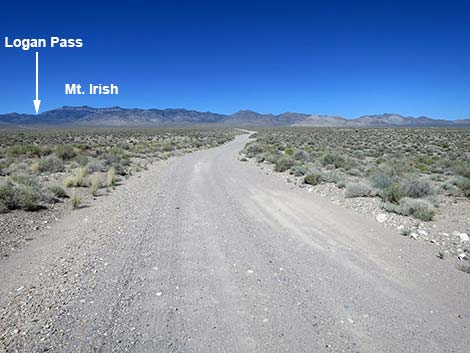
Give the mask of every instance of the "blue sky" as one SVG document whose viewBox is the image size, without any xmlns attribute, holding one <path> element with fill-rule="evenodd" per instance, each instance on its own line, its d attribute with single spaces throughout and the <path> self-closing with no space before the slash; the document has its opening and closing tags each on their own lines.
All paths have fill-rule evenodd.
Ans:
<svg viewBox="0 0 470 353">
<path fill-rule="evenodd" d="M 223 113 L 232 113 L 241 109 L 278 113 L 286 111 L 336 115 L 352 118 L 367 114 L 391 112 L 417 116 L 424 115 L 436 118 L 470 118 L 470 5 L 462 1 L 281 1 L 132 1 L 124 5 L 117 2 L 75 2 L 71 5 L 66 3 L 38 2 L 2 5 L 0 16 L 0 112 L 34 112 L 35 78 L 34 50 L 4 49 L 4 36 L 12 38 L 40 38 L 53 36 L 84 39 L 84 47 L 79 49 L 40 49 L 40 87 L 41 111 L 67 105 L 115 106 L 149 108 L 184 108 Z M 64 96 L 64 83 L 116 83 L 121 91 L 118 96 Z"/>
</svg>

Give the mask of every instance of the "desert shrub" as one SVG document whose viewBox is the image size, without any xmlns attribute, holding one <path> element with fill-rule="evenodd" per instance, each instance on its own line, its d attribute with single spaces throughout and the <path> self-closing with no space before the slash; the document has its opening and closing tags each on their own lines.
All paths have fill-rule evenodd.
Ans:
<svg viewBox="0 0 470 353">
<path fill-rule="evenodd" d="M 343 156 L 336 152 L 330 152 L 332 151 L 325 153 L 321 158 L 320 162 L 321 162 L 323 166 L 332 165 L 336 168 L 345 168 L 347 165 L 347 159 Z"/>
<path fill-rule="evenodd" d="M 109 167 L 113 167 L 116 173 L 116 174 L 124 176 L 127 172 L 127 168 L 130 164 L 129 160 L 127 158 L 117 155 L 107 155 L 104 160 L 104 165 L 109 168 Z"/>
<path fill-rule="evenodd" d="M 267 152 L 263 154 L 263 155 L 266 161 L 270 163 L 275 163 L 279 157 L 273 153 L 269 152 Z"/>
<path fill-rule="evenodd" d="M 358 197 L 366 197 L 371 196 L 372 192 L 372 188 L 370 184 L 363 182 L 357 182 L 355 183 L 351 183 L 347 184 L 346 188 L 345 197 L 351 198 Z"/>
<path fill-rule="evenodd" d="M 439 186 L 442 194 L 449 196 L 457 196 L 461 193 L 461 189 L 453 183 L 451 181 L 447 181 Z"/>
<path fill-rule="evenodd" d="M 313 173 L 306 175 L 304 178 L 304 183 L 307 184 L 312 185 L 316 185 L 320 183 L 322 179 L 322 175 L 319 173 Z"/>
<path fill-rule="evenodd" d="M 96 172 L 104 172 L 106 171 L 106 167 L 99 161 L 94 161 L 90 162 L 90 160 L 86 166 L 86 169 L 88 174 L 92 174 Z"/>
<path fill-rule="evenodd" d="M 466 162 L 461 162 L 454 166 L 453 170 L 455 175 L 464 176 L 462 177 L 470 178 L 470 161 L 464 161 Z"/>
<path fill-rule="evenodd" d="M 10 156 L 15 157 L 23 156 L 28 157 L 40 157 L 42 154 L 42 150 L 40 146 L 31 144 L 21 144 L 19 145 L 14 145 L 10 147 L 8 151 Z"/>
<path fill-rule="evenodd" d="M 74 146 L 66 145 L 57 145 L 55 148 L 54 154 L 59 158 L 65 161 L 73 159 L 77 154 L 73 147 Z"/>
<path fill-rule="evenodd" d="M 17 184 L 15 187 L 14 199 L 12 204 L 13 208 L 22 209 L 28 211 L 36 211 L 42 207 L 41 203 L 42 197 L 41 190 L 30 185 L 21 184 Z"/>
<path fill-rule="evenodd" d="M 257 163 L 261 163 L 265 161 L 265 156 L 262 154 L 258 155 L 255 158 L 255 159 Z"/>
<path fill-rule="evenodd" d="M 38 164 L 38 171 L 42 173 L 49 172 L 47 173 L 52 173 L 61 172 L 65 170 L 65 166 L 63 160 L 54 155 L 50 155 L 39 159 Z"/>
<path fill-rule="evenodd" d="M 280 157 L 275 163 L 275 165 L 274 170 L 277 172 L 283 172 L 289 169 L 294 165 L 294 161 L 292 158 L 288 157 Z"/>
<path fill-rule="evenodd" d="M 294 165 L 290 170 L 290 174 L 291 174 L 297 177 L 303 176 L 307 174 L 308 174 L 308 168 L 304 165 Z"/>
<path fill-rule="evenodd" d="M 2 180 L 0 183 L 0 211 L 4 212 L 10 209 L 14 209 L 13 198 L 14 200 L 14 186 L 13 182 L 9 179 L 5 179 L 7 180 Z"/>
<path fill-rule="evenodd" d="M 80 167 L 84 167 L 88 164 L 89 158 L 89 157 L 84 155 L 78 154 L 74 159 L 74 160 Z"/>
<path fill-rule="evenodd" d="M 389 187 L 399 179 L 399 173 L 394 168 L 387 166 L 383 166 L 373 171 L 370 180 L 373 186 L 379 189 L 384 189 Z"/>
<path fill-rule="evenodd" d="M 9 210 L 20 209 L 28 211 L 35 211 L 43 207 L 43 203 L 48 200 L 46 193 L 42 189 L 36 180 L 23 176 L 19 176 L 21 177 L 9 178 L 1 182 L 0 187 L 0 202 L 2 210 Z"/>
<path fill-rule="evenodd" d="M 330 170 L 332 171 L 327 171 L 323 173 L 322 178 L 324 181 L 336 184 L 339 188 L 345 188 L 348 183 L 348 179 L 346 175 L 342 172 L 337 170 Z"/>
<path fill-rule="evenodd" d="M 293 156 L 295 152 L 293 148 L 289 147 L 290 148 L 286 148 L 284 152 L 285 154 L 289 156 Z"/>
<path fill-rule="evenodd" d="M 247 144 L 245 148 L 244 149 L 244 153 L 248 156 L 246 157 L 252 158 L 259 154 L 263 153 L 264 151 L 264 149 L 262 145 L 256 142 L 252 142 L 252 143 Z"/>
<path fill-rule="evenodd" d="M 348 174 L 354 176 L 361 177 L 363 173 L 357 168 L 352 168 L 348 170 Z"/>
<path fill-rule="evenodd" d="M 61 199 L 68 198 L 68 196 L 64 189 L 62 187 L 58 186 L 50 186 L 48 189 L 52 194 L 55 197 Z"/>
<path fill-rule="evenodd" d="M 403 187 L 408 197 L 416 198 L 420 198 L 428 196 L 433 194 L 433 189 L 429 181 L 425 179 L 421 179 L 413 178 L 414 179 L 403 180 Z"/>
<path fill-rule="evenodd" d="M 418 219 L 425 221 L 431 221 L 435 214 L 435 207 L 429 201 L 421 199 L 404 198 L 400 200 L 399 204 L 385 203 L 384 207 L 387 211 L 396 213 L 401 215 L 408 216 L 412 216 Z"/>
<path fill-rule="evenodd" d="M 469 197 L 470 197 L 470 178 L 463 178 L 459 180 L 456 185 L 461 189 L 464 196 Z"/>
<path fill-rule="evenodd" d="M 379 195 L 384 201 L 393 203 L 397 203 L 403 198 L 407 196 L 407 193 L 402 183 L 400 182 L 394 182 L 379 192 Z"/>
<path fill-rule="evenodd" d="M 303 150 L 297 150 L 294 155 L 294 159 L 297 160 L 306 161 L 310 160 L 310 156 L 309 153 Z"/>
</svg>

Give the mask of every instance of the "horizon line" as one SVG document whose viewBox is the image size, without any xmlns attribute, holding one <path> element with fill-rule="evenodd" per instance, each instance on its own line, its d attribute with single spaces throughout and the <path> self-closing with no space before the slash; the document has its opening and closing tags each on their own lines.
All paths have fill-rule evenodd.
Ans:
<svg viewBox="0 0 470 353">
<path fill-rule="evenodd" d="M 220 113 L 209 110 L 202 110 L 183 108 L 182 107 L 176 108 L 154 108 L 156 107 L 148 108 L 130 107 L 116 106 L 102 107 L 86 105 L 78 105 L 76 106 L 64 105 L 55 108 L 46 110 L 38 114 L 38 118 L 42 114 L 52 111 L 67 108 L 72 108 L 76 109 L 81 108 L 86 108 L 99 110 L 100 109 L 110 109 L 133 110 L 140 110 L 144 111 L 153 110 L 181 110 L 215 114 L 226 116 L 230 116 L 242 112 L 251 112 L 262 115 L 268 115 L 279 116 L 285 114 L 300 114 L 308 116 L 329 117 L 339 118 L 347 120 L 355 120 L 363 117 L 367 117 L 389 115 L 396 115 L 405 118 L 410 118 L 414 119 L 425 118 L 433 120 L 460 121 L 465 120 L 470 120 L 470 117 L 466 118 L 435 118 L 424 115 L 417 116 L 405 115 L 398 113 L 392 113 L 386 112 L 382 113 L 364 114 L 354 118 L 350 118 L 335 114 L 329 114 L 307 113 L 292 111 L 286 111 L 278 114 L 257 112 L 257 111 L 250 109 L 241 109 L 229 114 Z M 31 113 L 9 112 L 4 113 L 0 113 L 0 116 L 13 114 L 22 115 L 32 115 L 36 116 L 36 114 Z"/>
</svg>

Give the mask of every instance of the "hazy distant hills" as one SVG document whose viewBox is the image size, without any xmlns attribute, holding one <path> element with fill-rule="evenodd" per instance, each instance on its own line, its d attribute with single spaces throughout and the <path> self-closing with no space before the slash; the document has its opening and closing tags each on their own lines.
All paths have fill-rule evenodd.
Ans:
<svg viewBox="0 0 470 353">
<path fill-rule="evenodd" d="M 209 125 L 214 126 L 266 127 L 291 126 L 326 127 L 352 127 L 356 128 L 365 127 L 470 127 L 470 119 L 458 120 L 441 120 L 424 117 L 406 117 L 396 114 L 366 115 L 356 119 L 345 119 L 341 117 L 295 113 L 284 113 L 279 115 L 263 114 L 247 110 L 243 110 L 231 115 L 226 115 L 209 112 L 204 112 L 182 109 L 126 109 L 118 107 L 106 108 L 94 108 L 86 106 L 80 107 L 64 107 L 44 112 L 38 115 L 20 114 L 14 113 L 0 115 L 0 127 L 55 127 L 59 126 L 108 127 L 179 127 Z"/>
<path fill-rule="evenodd" d="M 295 126 L 336 127 L 353 127 L 357 128 L 362 127 L 470 127 L 470 119 L 456 120 L 433 119 L 426 117 L 421 117 L 417 118 L 413 117 L 407 117 L 397 114 L 384 114 L 380 115 L 367 115 L 354 119 L 345 119 L 341 117 L 333 116 L 310 115 L 303 120 L 295 124 Z"/>
</svg>

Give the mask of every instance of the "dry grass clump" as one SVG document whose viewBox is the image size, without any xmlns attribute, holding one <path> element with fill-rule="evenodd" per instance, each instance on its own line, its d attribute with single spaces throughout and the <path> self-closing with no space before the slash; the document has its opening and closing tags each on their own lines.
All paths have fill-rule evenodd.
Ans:
<svg viewBox="0 0 470 353">
<path fill-rule="evenodd" d="M 118 180 L 118 177 L 117 177 L 115 168 L 111 167 L 107 172 L 107 187 L 114 187 L 116 184 Z"/>
<path fill-rule="evenodd" d="M 91 193 L 93 196 L 97 196 L 98 192 L 99 189 L 102 188 L 102 178 L 101 173 L 97 172 L 94 173 L 94 174 L 90 176 L 88 180 L 88 184 L 90 188 Z"/>
<path fill-rule="evenodd" d="M 75 190 L 72 194 L 71 199 L 71 205 L 73 209 L 77 209 L 79 208 L 81 203 L 81 199 L 78 195 L 76 191 Z"/>
</svg>

